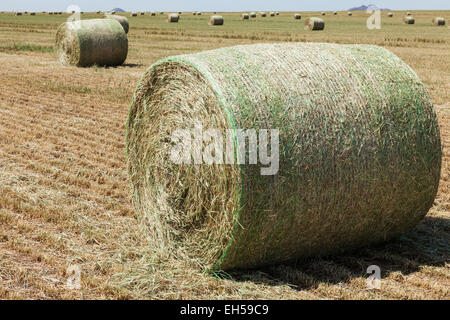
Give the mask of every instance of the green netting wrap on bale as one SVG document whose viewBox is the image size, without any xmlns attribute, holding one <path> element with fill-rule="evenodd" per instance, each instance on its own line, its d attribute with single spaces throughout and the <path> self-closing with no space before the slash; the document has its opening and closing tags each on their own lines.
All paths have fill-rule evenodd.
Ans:
<svg viewBox="0 0 450 320">
<path fill-rule="evenodd" d="M 105 17 L 106 18 L 115 20 L 119 22 L 122 26 L 126 34 L 127 33 L 129 32 L 129 23 L 127 18 L 123 16 L 119 15 L 116 15 L 106 14 Z"/>
<path fill-rule="evenodd" d="M 240 45 L 239 46 L 166 58 L 150 67 L 139 82 L 133 97 L 129 115 L 127 137 L 128 170 L 133 192 L 133 201 L 140 217 L 156 247 L 180 257 L 185 255 L 208 270 L 221 270 L 255 267 L 305 257 L 335 253 L 390 239 L 413 227 L 426 215 L 436 195 L 440 176 L 441 149 L 438 123 L 427 90 L 412 69 L 392 53 L 378 46 L 310 43 Z M 274 175 L 261 175 L 262 164 L 221 164 L 217 162 L 201 164 L 176 164 L 170 159 L 174 146 L 173 133 L 180 129 L 197 130 L 220 129 L 223 135 L 233 129 L 279 129 L 279 171 Z M 231 134 L 232 155 L 237 158 L 246 144 Z"/>
<path fill-rule="evenodd" d="M 126 59 L 128 52 L 128 39 L 123 27 L 118 21 L 111 19 L 93 19 L 91 20 L 81 20 L 70 22 L 66 22 L 59 27 L 56 34 L 56 50 L 59 61 L 64 65 L 85 66 L 100 65 L 115 66 L 123 64 Z"/>
</svg>

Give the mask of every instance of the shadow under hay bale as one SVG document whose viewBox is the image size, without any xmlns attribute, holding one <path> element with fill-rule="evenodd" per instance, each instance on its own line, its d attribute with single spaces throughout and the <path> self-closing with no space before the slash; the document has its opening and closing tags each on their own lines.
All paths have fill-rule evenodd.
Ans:
<svg viewBox="0 0 450 320">
<path fill-rule="evenodd" d="M 56 50 L 59 61 L 63 64 L 84 67 L 95 65 L 104 66 L 115 66 L 123 64 L 126 59 L 128 52 L 128 41 L 127 36 L 123 27 L 119 22 L 113 19 L 92 19 L 90 20 L 80 20 L 72 22 L 67 22 L 59 26 L 56 35 Z"/>
<path fill-rule="evenodd" d="M 310 17 L 305 20 L 305 30 L 317 31 L 324 30 L 325 26 L 325 23 L 323 19 L 315 17 Z"/>
<path fill-rule="evenodd" d="M 392 53 L 378 46 L 364 45 L 342 45 L 319 43 L 281 43 L 238 46 L 167 58 L 156 63 L 141 78 L 133 96 L 127 127 L 128 170 L 133 192 L 133 201 L 140 219 L 150 233 L 153 246 L 187 257 L 210 270 L 253 268 L 300 258 L 333 254 L 388 240 L 409 230 L 421 221 L 432 205 L 438 189 L 442 157 L 438 123 L 426 88 L 410 67 Z M 274 175 L 263 175 L 261 170 L 270 166 L 259 163 L 235 165 L 233 161 L 245 150 L 246 140 L 238 139 L 235 129 L 255 129 L 255 135 L 261 134 L 261 129 L 273 129 L 270 140 L 279 142 L 268 147 L 279 165 Z M 188 153 L 182 162 L 177 162 L 178 143 L 184 136 L 177 129 L 197 130 L 217 129 L 219 133 L 213 139 L 225 146 L 230 141 L 231 158 L 226 149 L 214 148 L 217 164 L 194 165 L 199 145 L 186 149 Z M 229 164 L 219 163 L 230 158 Z"/>
</svg>

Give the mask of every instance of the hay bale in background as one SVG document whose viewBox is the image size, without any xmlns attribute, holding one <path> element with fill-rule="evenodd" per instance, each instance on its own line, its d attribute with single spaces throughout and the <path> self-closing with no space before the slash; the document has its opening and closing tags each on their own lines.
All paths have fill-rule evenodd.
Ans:
<svg viewBox="0 0 450 320">
<path fill-rule="evenodd" d="M 281 14 L 278 12 L 276 12 L 276 15 L 279 16 Z"/>
<path fill-rule="evenodd" d="M 179 19 L 179 15 L 174 13 L 173 14 L 169 14 L 167 20 L 167 22 L 174 23 L 178 23 Z"/>
<path fill-rule="evenodd" d="M 334 11 L 333 14 L 336 15 L 339 13 L 336 11 Z"/>
<path fill-rule="evenodd" d="M 413 24 L 415 23 L 415 19 L 411 16 L 405 16 L 403 20 L 404 23 L 407 24 Z"/>
<path fill-rule="evenodd" d="M 37 14 L 35 12 L 31 12 L 30 14 L 31 16 L 35 16 Z"/>
<path fill-rule="evenodd" d="M 393 17 L 393 13 L 392 12 L 388 12 L 390 13 L 387 13 L 388 18 L 389 17 Z"/>
<path fill-rule="evenodd" d="M 352 12 L 348 12 L 348 14 L 347 12 L 348 16 L 352 16 Z"/>
<path fill-rule="evenodd" d="M 16 11 L 15 16 L 21 16 L 24 14 L 21 12 L 17 12 Z"/>
<path fill-rule="evenodd" d="M 256 16 L 257 16 L 255 12 L 251 12 L 250 14 L 250 18 L 256 18 Z"/>
<path fill-rule="evenodd" d="M 137 13 L 131 13 L 130 16 L 133 17 L 137 17 Z"/>
<path fill-rule="evenodd" d="M 156 16 L 156 13 L 155 12 L 151 12 L 150 16 L 151 15 L 152 16 Z"/>
<path fill-rule="evenodd" d="M 411 16 L 411 13 L 409 12 L 406 13 L 407 16 Z"/>
<path fill-rule="evenodd" d="M 119 22 L 122 26 L 126 34 L 129 30 L 129 23 L 127 18 L 123 16 L 119 15 L 115 15 L 107 14 L 106 13 L 105 18 L 112 19 L 113 19 Z"/>
<path fill-rule="evenodd" d="M 222 16 L 216 15 L 214 15 L 210 17 L 208 23 L 210 25 L 216 26 L 218 25 L 222 25 L 224 24 L 224 20 Z"/>
<path fill-rule="evenodd" d="M 175 252 L 183 258 L 188 256 L 207 269 L 220 270 L 256 267 L 304 257 L 337 253 L 390 239 L 412 228 L 424 217 L 432 205 L 438 189 L 442 156 L 438 122 L 426 89 L 412 69 L 392 53 L 378 46 L 310 43 L 282 43 L 241 46 L 167 58 L 154 64 L 143 76 L 134 94 L 128 120 L 127 143 L 128 169 L 133 191 L 133 201 L 141 220 L 149 230 L 152 241 L 166 252 Z M 260 170 L 265 165 L 178 165 L 173 162 L 170 155 L 175 143 L 172 135 L 176 129 L 191 129 L 201 124 L 204 130 L 215 128 L 225 135 L 227 129 L 279 129 L 279 172 L 274 176 L 262 176 Z M 246 143 L 231 136 L 233 153 Z"/>
<path fill-rule="evenodd" d="M 117 66 L 122 64 L 126 59 L 128 52 L 128 39 L 123 27 L 117 20 L 111 19 L 93 19 L 89 20 L 80 20 L 71 22 L 67 22 L 59 26 L 56 35 L 56 50 L 59 61 L 65 65 L 83 66 L 83 67 L 95 65 Z"/>
<path fill-rule="evenodd" d="M 297 13 L 295 14 L 294 15 L 294 19 L 296 19 L 300 20 L 301 19 L 301 15 Z"/>
<path fill-rule="evenodd" d="M 244 20 L 248 20 L 249 18 L 249 14 L 248 14 L 245 13 L 241 15 L 241 18 Z"/>
<path fill-rule="evenodd" d="M 321 12 L 321 15 L 324 16 L 327 14 L 325 12 Z"/>
<path fill-rule="evenodd" d="M 444 18 L 442 17 L 436 17 L 432 20 L 432 24 L 438 26 L 444 26 L 445 24 L 446 23 Z"/>
<path fill-rule="evenodd" d="M 270 16 L 273 17 L 275 16 L 275 13 L 274 12 L 270 12 Z"/>
<path fill-rule="evenodd" d="M 142 16 L 145 15 L 145 12 L 140 12 L 141 17 Z"/>
<path fill-rule="evenodd" d="M 195 16 L 196 14 L 196 12 L 191 13 Z"/>
<path fill-rule="evenodd" d="M 266 17 L 268 15 L 264 12 L 260 12 L 260 16 L 262 17 Z"/>
<path fill-rule="evenodd" d="M 310 17 L 305 20 L 305 30 L 324 30 L 325 24 L 324 20 L 320 18 L 314 17 Z"/>
</svg>

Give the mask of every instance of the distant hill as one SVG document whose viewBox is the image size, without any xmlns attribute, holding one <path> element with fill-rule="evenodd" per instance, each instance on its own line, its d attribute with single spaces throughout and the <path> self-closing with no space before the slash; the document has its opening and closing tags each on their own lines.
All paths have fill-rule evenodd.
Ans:
<svg viewBox="0 0 450 320">
<path fill-rule="evenodd" d="M 110 11 L 119 12 L 124 12 L 126 11 L 120 8 L 115 8 Z"/>
<path fill-rule="evenodd" d="M 372 4 L 371 4 L 367 6 L 366 5 L 362 5 L 359 7 L 354 7 L 347 10 L 349 11 L 365 11 L 370 7 L 378 8 L 377 6 Z M 380 9 L 378 10 L 385 11 L 390 11 L 390 9 L 384 8 L 379 8 Z"/>
</svg>

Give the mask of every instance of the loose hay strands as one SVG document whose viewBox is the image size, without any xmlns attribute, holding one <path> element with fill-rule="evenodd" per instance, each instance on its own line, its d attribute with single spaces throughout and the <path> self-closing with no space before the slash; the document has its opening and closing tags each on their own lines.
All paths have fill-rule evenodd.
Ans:
<svg viewBox="0 0 450 320">
<path fill-rule="evenodd" d="M 413 24 L 415 23 L 415 19 L 411 16 L 405 16 L 403 20 L 404 23 L 407 24 Z"/>
<path fill-rule="evenodd" d="M 249 14 L 242 14 L 241 17 L 243 20 L 248 20 L 249 18 Z"/>
<path fill-rule="evenodd" d="M 179 15 L 177 14 L 169 14 L 167 20 L 167 22 L 174 23 L 178 23 L 179 19 Z"/>
<path fill-rule="evenodd" d="M 221 16 L 218 15 L 214 15 L 209 18 L 208 24 L 213 26 L 222 25 L 224 24 L 224 18 Z"/>
<path fill-rule="evenodd" d="M 119 15 L 116 15 L 106 14 L 105 17 L 106 18 L 115 20 L 119 22 L 122 26 L 126 34 L 127 33 L 129 32 L 129 23 L 127 18 L 123 16 Z"/>
<path fill-rule="evenodd" d="M 301 15 L 299 14 L 294 14 L 294 19 L 298 19 L 297 20 L 301 19 Z"/>
<path fill-rule="evenodd" d="M 239 46 L 167 58 L 156 63 L 142 77 L 133 96 L 127 127 L 128 170 L 133 192 L 133 201 L 141 221 L 149 231 L 149 237 L 156 247 L 183 259 L 189 258 L 210 271 L 255 267 L 303 257 L 335 253 L 390 239 L 410 229 L 424 217 L 433 203 L 440 179 L 441 149 L 438 122 L 426 89 L 412 69 L 392 53 L 378 46 L 311 43 L 282 43 Z M 265 165 L 176 165 L 169 157 L 175 143 L 171 135 L 178 129 L 198 129 L 201 124 L 203 130 L 218 128 L 223 135 L 227 129 L 279 129 L 279 172 L 274 176 L 262 176 L 260 170 Z M 242 145 L 234 136 L 234 157 Z"/>
<path fill-rule="evenodd" d="M 432 20 L 432 24 L 438 26 L 444 26 L 446 23 L 444 18 L 442 17 L 436 17 Z"/>
<path fill-rule="evenodd" d="M 305 20 L 305 29 L 308 30 L 324 30 L 325 26 L 325 23 L 323 19 L 315 17 L 310 17 Z"/>
<path fill-rule="evenodd" d="M 114 66 L 121 65 L 126 59 L 128 52 L 128 40 L 124 29 L 118 21 L 111 19 L 92 19 L 90 20 L 82 20 L 71 22 L 66 22 L 59 27 L 56 34 L 56 50 L 59 61 L 65 65 L 84 66 L 101 65 Z"/>
</svg>

